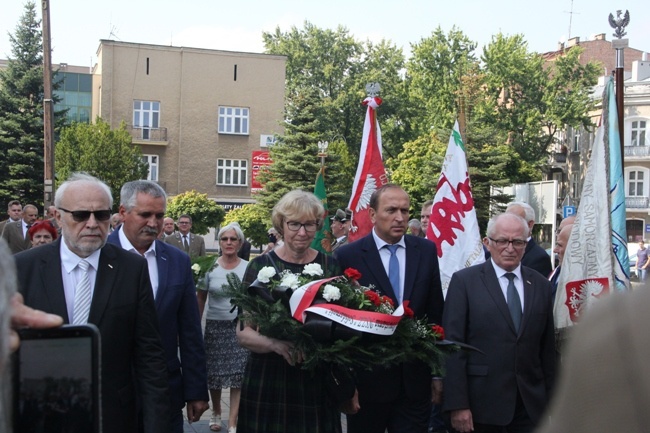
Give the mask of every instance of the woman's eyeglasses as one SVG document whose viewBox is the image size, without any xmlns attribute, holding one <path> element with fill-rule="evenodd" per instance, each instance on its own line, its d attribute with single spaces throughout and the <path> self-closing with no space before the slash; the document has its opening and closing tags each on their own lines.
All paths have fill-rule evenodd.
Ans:
<svg viewBox="0 0 650 433">
<path fill-rule="evenodd" d="M 222 242 L 227 242 L 229 241 L 233 243 L 238 241 L 240 240 L 236 237 L 221 237 L 220 240 Z"/>
<path fill-rule="evenodd" d="M 286 222 L 286 224 L 289 230 L 294 231 L 299 231 L 302 226 L 306 230 L 304 231 L 311 233 L 311 232 L 315 232 L 317 230 L 318 224 L 314 222 L 303 223 L 291 221 L 292 222 Z"/>
<path fill-rule="evenodd" d="M 111 216 L 111 210 L 100 210 L 94 211 L 82 210 L 72 211 L 59 207 L 58 209 L 67 213 L 71 214 L 75 222 L 83 222 L 88 220 L 91 214 L 94 215 L 95 219 L 101 222 L 108 221 Z"/>
</svg>

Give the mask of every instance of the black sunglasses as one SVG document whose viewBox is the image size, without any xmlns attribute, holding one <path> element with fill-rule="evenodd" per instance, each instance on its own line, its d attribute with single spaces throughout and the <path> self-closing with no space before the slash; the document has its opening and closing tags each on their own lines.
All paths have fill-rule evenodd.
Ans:
<svg viewBox="0 0 650 433">
<path fill-rule="evenodd" d="M 96 221 L 108 221 L 111 216 L 111 210 L 99 210 L 95 211 L 83 210 L 71 211 L 60 207 L 57 209 L 71 214 L 75 222 L 83 222 L 89 219 L 91 214 L 95 216 Z"/>
</svg>

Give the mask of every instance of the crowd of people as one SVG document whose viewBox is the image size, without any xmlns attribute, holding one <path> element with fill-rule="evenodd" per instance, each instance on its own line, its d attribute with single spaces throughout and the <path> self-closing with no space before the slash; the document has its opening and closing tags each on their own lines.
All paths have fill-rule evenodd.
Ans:
<svg viewBox="0 0 650 433">
<path fill-rule="evenodd" d="M 423 202 L 419 219 L 410 219 L 411 197 L 397 184 L 384 184 L 373 193 L 369 203 L 372 232 L 351 243 L 348 237 L 353 214 L 351 209 L 337 209 L 330 218 L 331 235 L 323 240 L 324 253 L 311 247 L 323 224 L 324 206 L 314 194 L 296 189 L 284 195 L 272 209 L 268 245 L 250 260 L 250 244 L 238 223 L 227 224 L 218 231 L 219 257 L 201 285 L 195 286 L 191 258 L 207 254 L 202 236 L 192 233 L 192 217 L 184 214 L 175 221 L 166 215 L 167 193 L 151 181 L 126 182 L 121 189 L 118 213 L 114 213 L 110 189 L 96 177 L 76 172 L 58 188 L 47 217 L 39 220 L 37 207 L 14 200 L 8 204 L 9 219 L 0 223 L 1 323 L 12 344 L 0 347 L 0 368 L 3 384 L 8 382 L 8 351 L 17 348 L 17 336 L 7 325 L 41 327 L 93 323 L 101 332 L 102 422 L 103 432 L 182 432 L 184 421 L 196 422 L 212 403 L 209 430 L 245 433 L 342 432 L 341 413 L 346 414 L 348 433 L 531 432 L 544 423 L 546 431 L 565 431 L 546 416 L 552 396 L 559 394 L 555 382 L 559 360 L 553 323 L 554 298 L 561 266 L 554 269 L 549 256 L 531 237 L 536 214 L 523 202 L 511 202 L 504 213 L 491 217 L 483 240 L 486 262 L 455 272 L 443 297 L 435 244 L 425 237 L 433 202 Z M 262 334 L 253 315 L 233 309 L 226 290 L 233 273 L 247 290 L 263 268 L 299 273 L 310 264 L 319 264 L 327 278 L 351 267 L 360 273 L 359 283 L 391 299 L 395 305 L 407 304 L 413 315 L 443 326 L 447 339 L 474 347 L 448 356 L 445 377 L 432 377 L 426 363 L 418 362 L 354 371 L 354 393 L 347 402 L 335 402 L 326 390 L 326 366 L 317 371 L 301 369 L 302 355 L 291 342 Z M 558 231 L 556 249 L 561 263 L 574 221 L 566 219 Z M 10 432 L 7 389 L 3 386 L 0 426 Z M 222 426 L 221 390 L 230 389 L 228 426 Z M 567 366 L 575 369 L 574 359 L 587 363 L 582 352 L 568 349 Z M 581 429 L 579 421 L 573 420 L 569 431 L 601 431 L 595 423 L 592 430 Z M 563 422 L 570 417 L 558 403 L 553 410 Z M 561 393 L 578 393 L 562 382 Z M 615 308 L 639 309 L 628 302 Z M 572 381 L 581 376 L 572 371 Z"/>
</svg>

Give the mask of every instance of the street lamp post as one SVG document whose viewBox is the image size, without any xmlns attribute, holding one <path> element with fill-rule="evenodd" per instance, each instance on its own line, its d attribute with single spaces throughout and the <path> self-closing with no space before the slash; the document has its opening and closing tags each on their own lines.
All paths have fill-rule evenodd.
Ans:
<svg viewBox="0 0 650 433">
<path fill-rule="evenodd" d="M 318 156 L 320 157 L 321 161 L 321 170 L 323 170 L 325 162 L 325 158 L 327 157 L 327 151 L 329 143 L 326 141 L 319 141 L 318 144 L 318 149 L 319 151 Z"/>
<path fill-rule="evenodd" d="M 618 113 L 619 134 L 621 149 L 621 158 L 624 158 L 624 49 L 630 45 L 628 39 L 622 39 L 626 36 L 625 27 L 629 24 L 630 18 L 629 12 L 627 9 L 622 17 L 622 10 L 617 10 L 616 15 L 616 19 L 610 12 L 609 19 L 609 25 L 616 30 L 613 35 L 616 39 L 612 40 L 612 46 L 616 51 L 616 65 L 615 74 L 616 98 Z"/>
</svg>

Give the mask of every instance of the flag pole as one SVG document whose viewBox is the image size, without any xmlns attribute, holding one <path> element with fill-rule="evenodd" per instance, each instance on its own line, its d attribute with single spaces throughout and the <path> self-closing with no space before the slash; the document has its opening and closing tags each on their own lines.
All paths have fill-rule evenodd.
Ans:
<svg viewBox="0 0 650 433">
<path fill-rule="evenodd" d="M 615 80 L 619 135 L 621 151 L 621 160 L 624 161 L 624 49 L 629 46 L 629 40 L 622 37 L 626 36 L 625 27 L 629 24 L 630 18 L 628 9 L 622 16 L 622 10 L 617 10 L 616 19 L 610 12 L 609 19 L 610 26 L 616 31 L 612 34 L 616 39 L 612 40 L 612 46 L 616 52 Z"/>
</svg>

